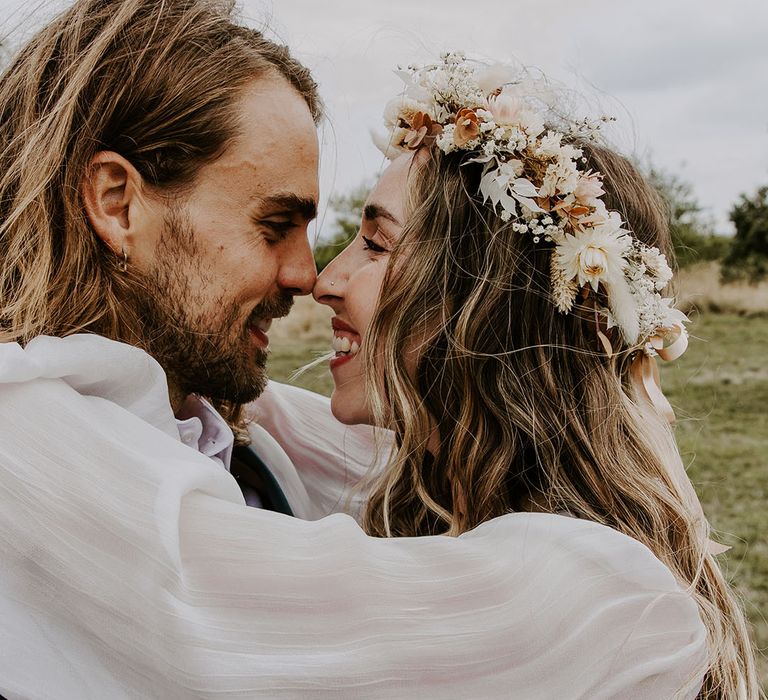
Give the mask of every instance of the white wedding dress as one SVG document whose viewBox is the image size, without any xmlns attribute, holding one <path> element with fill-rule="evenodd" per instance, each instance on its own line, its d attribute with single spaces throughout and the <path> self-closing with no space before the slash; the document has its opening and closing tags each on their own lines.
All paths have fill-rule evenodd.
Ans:
<svg viewBox="0 0 768 700">
<path fill-rule="evenodd" d="M 361 474 L 371 432 L 347 429 L 331 421 L 326 400 L 274 385 L 258 407 L 266 424 L 288 447 L 298 471 L 263 428 L 252 429 L 259 451 L 267 454 L 300 519 L 245 506 L 236 482 L 221 464 L 184 444 L 169 404 L 162 370 L 145 352 L 97 337 L 80 335 L 62 339 L 38 337 L 24 349 L 14 344 L 0 345 L 0 694 L 11 700 L 169 700 L 243 698 L 296 699 L 518 698 L 527 700 L 695 698 L 706 664 L 706 634 L 693 601 L 645 546 L 606 527 L 564 516 L 520 513 L 497 518 L 458 538 L 375 539 L 366 536 L 349 514 L 321 515 L 350 503 L 343 491 Z"/>
</svg>

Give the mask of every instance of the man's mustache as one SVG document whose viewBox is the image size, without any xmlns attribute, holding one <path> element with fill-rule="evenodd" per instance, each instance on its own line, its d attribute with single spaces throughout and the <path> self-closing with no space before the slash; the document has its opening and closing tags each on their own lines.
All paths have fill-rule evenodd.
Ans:
<svg viewBox="0 0 768 700">
<path fill-rule="evenodd" d="M 253 310 L 249 318 L 249 325 L 260 319 L 267 318 L 278 318 L 286 316 L 290 311 L 294 303 L 294 297 L 287 293 L 282 293 L 274 297 L 266 299 L 259 303 Z"/>
</svg>

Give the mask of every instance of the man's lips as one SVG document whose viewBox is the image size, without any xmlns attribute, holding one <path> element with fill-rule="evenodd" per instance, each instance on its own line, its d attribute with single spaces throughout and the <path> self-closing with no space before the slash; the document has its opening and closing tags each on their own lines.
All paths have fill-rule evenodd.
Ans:
<svg viewBox="0 0 768 700">
<path fill-rule="evenodd" d="M 268 333 L 272 324 L 273 318 L 264 318 L 262 319 L 256 319 L 251 325 L 257 329 L 264 333 Z"/>
<path fill-rule="evenodd" d="M 269 345 L 269 340 L 268 333 L 271 327 L 273 319 L 272 317 L 264 317 L 260 318 L 251 319 L 248 324 L 248 329 L 252 337 L 256 338 L 259 343 L 265 347 Z"/>
</svg>

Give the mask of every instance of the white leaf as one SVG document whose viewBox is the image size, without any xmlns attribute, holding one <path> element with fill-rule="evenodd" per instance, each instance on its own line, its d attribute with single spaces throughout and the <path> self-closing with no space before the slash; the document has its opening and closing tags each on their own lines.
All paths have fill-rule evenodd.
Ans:
<svg viewBox="0 0 768 700">
<path fill-rule="evenodd" d="M 537 188 L 528 180 L 524 178 L 517 178 L 512 184 L 512 188 L 515 193 L 525 197 L 535 197 L 539 196 Z"/>
<path fill-rule="evenodd" d="M 604 283 L 607 292 L 609 308 L 616 323 L 619 327 L 628 345 L 632 346 L 637 343 L 639 336 L 639 322 L 636 301 L 625 278 L 621 276 Z"/>
<path fill-rule="evenodd" d="M 537 213 L 546 213 L 535 201 L 527 197 L 519 196 L 514 190 L 511 195 L 527 208 L 531 211 Z"/>
</svg>

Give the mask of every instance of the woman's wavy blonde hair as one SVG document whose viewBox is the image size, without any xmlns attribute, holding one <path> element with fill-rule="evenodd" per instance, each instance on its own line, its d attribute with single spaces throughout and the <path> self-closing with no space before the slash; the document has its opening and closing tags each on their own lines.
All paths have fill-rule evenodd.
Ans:
<svg viewBox="0 0 768 700">
<path fill-rule="evenodd" d="M 409 213 L 402 237 L 392 254 L 379 303 L 365 343 L 369 398 L 378 424 L 394 428 L 397 449 L 375 484 L 364 517 L 364 529 L 377 536 L 458 535 L 494 517 L 517 510 L 564 512 L 611 527 L 647 545 L 693 595 L 708 632 L 710 661 L 700 698 L 729 700 L 756 697 L 760 694 L 744 613 L 713 556 L 707 552 L 707 538 L 671 474 L 683 468 L 672 430 L 663 418 L 634 392 L 629 370 L 636 350 L 625 346 L 618 333 L 608 333 L 615 352 L 611 358 L 599 346 L 593 301 L 588 298 L 575 313 L 559 314 L 550 298 L 550 251 L 516 232 L 476 196 L 482 165 L 469 163 L 459 154 L 446 155 L 433 148 L 411 168 Z M 579 143 L 588 161 L 585 168 L 604 173 L 605 205 L 619 213 L 637 238 L 671 256 L 669 229 L 660 199 L 628 160 L 603 147 Z M 415 374 L 402 359 L 417 354 Z"/>
<path fill-rule="evenodd" d="M 81 181 L 94 155 L 101 150 L 114 150 L 131 162 L 151 189 L 172 194 L 192 182 L 200 167 L 220 154 L 237 131 L 237 101 L 247 83 L 272 73 L 283 77 L 304 97 L 316 122 L 321 118 L 321 106 L 315 83 L 307 69 L 291 57 L 287 48 L 232 20 L 234 2 L 211 0 L 79 0 L 30 40 L 0 77 L 0 342 L 26 342 L 38 335 L 64 336 L 79 332 L 92 332 L 143 347 L 142 322 L 132 301 L 143 292 L 131 275 L 119 272 L 120 259 L 91 232 L 80 196 Z M 220 404 L 232 418 L 240 409 Z"/>
</svg>

